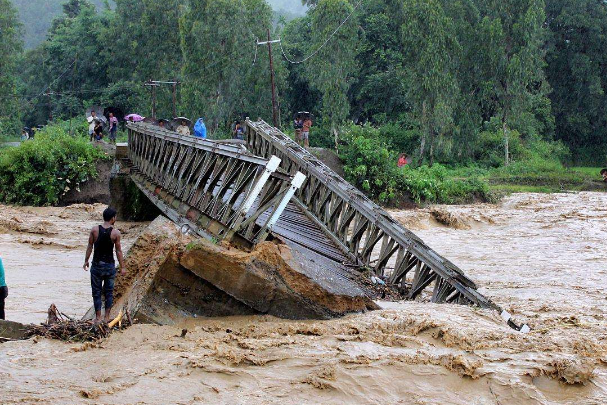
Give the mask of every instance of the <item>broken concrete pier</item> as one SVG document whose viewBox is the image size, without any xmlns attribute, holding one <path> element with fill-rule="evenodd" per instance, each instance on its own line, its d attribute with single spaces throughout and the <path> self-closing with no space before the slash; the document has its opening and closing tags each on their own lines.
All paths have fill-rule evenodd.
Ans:
<svg viewBox="0 0 607 405">
<path fill-rule="evenodd" d="M 253 314 L 268 314 L 287 319 L 323 319 L 378 308 L 355 281 L 339 279 L 338 283 L 327 268 L 316 266 L 314 262 L 277 240 L 258 244 L 252 251 L 246 251 L 223 244 L 215 244 L 205 239 L 182 234 L 174 223 L 163 217 L 158 217 L 138 238 L 127 254 L 126 260 L 127 274 L 117 276 L 115 302 L 112 317 L 122 309 L 127 309 L 131 316 L 143 322 L 170 324 L 183 317 L 206 317 Z"/>
</svg>

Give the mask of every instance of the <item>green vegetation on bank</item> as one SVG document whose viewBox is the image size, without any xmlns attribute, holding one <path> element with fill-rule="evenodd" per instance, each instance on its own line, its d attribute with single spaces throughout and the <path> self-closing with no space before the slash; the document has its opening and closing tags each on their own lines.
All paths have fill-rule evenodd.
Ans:
<svg viewBox="0 0 607 405">
<path fill-rule="evenodd" d="M 417 203 L 440 203 L 453 204 L 480 201 L 495 201 L 504 194 L 515 192 L 549 192 L 595 190 L 606 190 L 604 183 L 600 181 L 599 168 L 566 168 L 560 161 L 566 159 L 567 150 L 562 144 L 535 139 L 525 143 L 519 141 L 513 142 L 515 154 L 512 162 L 507 166 L 492 163 L 493 150 L 487 144 L 484 153 L 486 158 L 478 160 L 476 164 L 461 165 L 453 164 L 416 165 L 416 161 L 401 168 L 397 168 L 398 152 L 403 145 L 395 146 L 393 133 L 395 129 L 392 125 L 376 127 L 351 125 L 344 133 L 344 142 L 340 151 L 340 156 L 345 163 L 344 169 L 347 179 L 374 199 L 389 205 L 397 205 L 407 198 L 411 198 Z M 499 144 L 494 146 L 495 151 L 499 148 Z"/>
<path fill-rule="evenodd" d="M 97 177 L 96 160 L 107 158 L 105 153 L 91 144 L 85 132 L 77 132 L 75 136 L 70 136 L 66 128 L 70 124 L 63 122 L 47 125 L 42 130 L 37 132 L 35 139 L 24 142 L 18 147 L 2 149 L 0 155 L 0 201 L 7 203 L 41 206 L 57 204 L 62 196 L 71 189 L 78 189 L 81 184 L 89 179 Z"/>
</svg>

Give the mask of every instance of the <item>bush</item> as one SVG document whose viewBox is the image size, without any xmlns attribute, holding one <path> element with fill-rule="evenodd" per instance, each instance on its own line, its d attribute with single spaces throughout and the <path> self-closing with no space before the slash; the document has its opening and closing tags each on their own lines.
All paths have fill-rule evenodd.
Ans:
<svg viewBox="0 0 607 405">
<path fill-rule="evenodd" d="M 72 188 L 78 189 L 81 184 L 89 179 L 97 176 L 95 163 L 98 159 L 107 158 L 106 154 L 89 143 L 87 139 L 79 136 L 75 137 L 70 137 L 65 129 L 66 123 L 57 123 L 46 127 L 37 132 L 35 139 L 25 142 L 20 147 L 7 149 L 1 152 L 0 159 L 0 200 L 6 203 L 41 206 L 57 204 L 61 196 Z"/>
<path fill-rule="evenodd" d="M 404 184 L 406 189 L 417 203 L 423 202 L 453 204 L 470 202 L 477 198 L 484 200 L 490 200 L 489 186 L 487 182 L 476 176 L 462 179 L 454 178 L 453 174 L 445 167 L 439 164 L 436 164 L 431 167 L 425 165 L 418 168 L 414 168 L 406 166 L 401 170 L 404 177 Z"/>
<path fill-rule="evenodd" d="M 391 203 L 409 194 L 417 203 L 425 202 L 438 203 L 458 203 L 469 202 L 477 198 L 485 200 L 489 199 L 489 188 L 487 182 L 481 179 L 481 175 L 485 172 L 479 169 L 477 173 L 470 172 L 466 179 L 455 178 L 455 173 L 440 164 L 431 167 L 425 166 L 414 168 L 408 165 L 399 169 L 397 165 L 397 153 L 389 149 L 382 135 L 382 128 L 375 128 L 369 125 L 361 126 L 353 126 L 344 129 L 343 138 L 346 142 L 341 151 L 340 155 L 345 164 L 344 169 L 348 180 L 357 187 L 362 190 L 370 197 L 382 203 Z"/>
<path fill-rule="evenodd" d="M 397 158 L 396 154 L 388 149 L 386 144 L 379 135 L 379 130 L 369 125 L 361 126 L 351 125 L 342 131 L 342 139 L 345 145 L 340 151 L 340 156 L 345 163 L 344 168 L 347 179 L 354 185 L 372 198 L 384 203 L 388 202 L 396 198 L 399 193 L 399 174 L 396 166 Z"/>
</svg>

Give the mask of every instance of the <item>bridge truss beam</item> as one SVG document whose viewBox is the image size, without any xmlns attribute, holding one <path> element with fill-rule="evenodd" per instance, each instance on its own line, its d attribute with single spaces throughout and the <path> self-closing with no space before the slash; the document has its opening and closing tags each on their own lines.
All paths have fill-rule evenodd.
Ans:
<svg viewBox="0 0 607 405">
<path fill-rule="evenodd" d="M 255 122 L 247 119 L 245 123 L 245 140 L 248 150 L 255 155 L 262 157 L 275 156 L 281 158 L 281 168 L 287 173 L 300 172 L 306 174 L 306 180 L 295 196 L 297 203 L 306 208 L 308 214 L 314 218 L 346 254 L 358 265 L 369 269 L 379 276 L 385 276 L 390 283 L 399 284 L 408 289 L 408 299 L 414 299 L 423 296 L 435 303 L 459 303 L 497 310 L 505 314 L 497 305 L 477 291 L 477 286 L 454 264 L 429 247 L 418 237 L 395 220 L 383 209 L 371 201 L 367 197 L 283 133 L 262 120 Z M 520 329 L 508 316 L 503 315 L 514 329 Z"/>
<path fill-rule="evenodd" d="M 277 157 L 261 158 L 246 153 L 241 146 L 228 145 L 191 137 L 182 137 L 177 134 L 149 124 L 139 123 L 128 123 L 129 149 L 129 159 L 132 165 L 131 177 L 135 183 L 168 217 L 181 226 L 186 226 L 195 232 L 210 239 L 229 239 L 244 247 L 250 248 L 255 244 L 266 239 L 272 227 L 305 177 L 302 173 L 289 176 L 276 172 L 280 162 Z M 262 216 L 270 219 L 261 221 Z"/>
</svg>

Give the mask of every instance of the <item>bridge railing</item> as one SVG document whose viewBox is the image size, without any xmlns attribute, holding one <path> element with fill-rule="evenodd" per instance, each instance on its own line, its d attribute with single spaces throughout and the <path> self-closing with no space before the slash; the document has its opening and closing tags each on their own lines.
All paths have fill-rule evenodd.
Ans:
<svg viewBox="0 0 607 405">
<path fill-rule="evenodd" d="M 169 217 L 175 222 L 207 237 L 221 239 L 228 238 L 248 247 L 265 239 L 287 203 L 305 178 L 300 172 L 291 176 L 275 172 L 281 161 L 276 157 L 261 158 L 250 154 L 241 146 L 224 144 L 192 137 L 185 137 L 173 132 L 146 123 L 128 123 L 128 156 L 132 165 L 131 176 L 136 185 Z M 264 215 L 265 220 L 260 221 L 260 216 L 265 213 L 270 215 Z"/>
<path fill-rule="evenodd" d="M 369 268 L 379 276 L 386 276 L 391 283 L 407 285 L 410 299 L 416 299 L 425 289 L 432 302 L 451 302 L 476 305 L 486 308 L 499 309 L 496 305 L 477 291 L 476 286 L 459 268 L 429 247 L 418 237 L 395 220 L 385 211 L 282 132 L 263 121 L 253 122 L 247 118 L 245 140 L 249 151 L 260 157 L 276 156 L 281 159 L 281 168 L 287 173 L 300 172 L 306 174 L 306 180 L 295 196 L 297 200 L 351 259 L 360 266 Z"/>
</svg>

